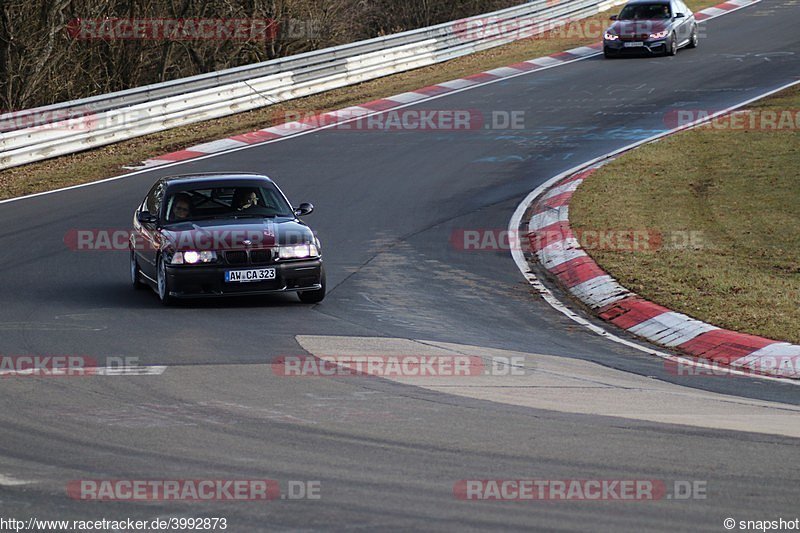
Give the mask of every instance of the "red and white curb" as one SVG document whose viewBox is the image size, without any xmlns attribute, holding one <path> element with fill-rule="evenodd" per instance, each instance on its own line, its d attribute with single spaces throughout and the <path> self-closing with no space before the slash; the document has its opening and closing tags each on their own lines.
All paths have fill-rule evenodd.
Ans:
<svg viewBox="0 0 800 533">
<path fill-rule="evenodd" d="M 458 92 L 467 88 L 518 76 L 537 70 L 550 68 L 597 55 L 602 51 L 602 43 L 581 47 L 491 70 L 412 91 L 327 113 L 299 121 L 290 122 L 201 144 L 146 160 L 140 165 L 124 167 L 130 169 L 143 169 L 195 158 L 286 138 L 316 130 L 329 128 L 368 116 L 432 99 L 453 92 Z M 698 22 L 711 19 L 759 2 L 761 0 L 732 0 L 694 13 Z"/>
<path fill-rule="evenodd" d="M 743 369 L 754 368 L 773 376 L 800 378 L 800 371 L 793 362 L 800 360 L 800 346 L 719 328 L 648 301 L 625 288 L 599 267 L 595 261 L 582 249 L 572 231 L 569 221 L 569 203 L 581 183 L 612 158 L 572 174 L 561 180 L 531 204 L 530 217 L 527 228 L 532 251 L 538 261 L 570 294 L 589 307 L 602 319 L 637 336 L 663 346 L 676 349 L 695 357 L 701 357 L 722 365 Z M 776 363 L 774 368 L 759 364 L 767 359 Z"/>
<path fill-rule="evenodd" d="M 695 17 L 698 22 L 710 19 L 744 7 L 754 3 L 757 3 L 750 0 L 732 0 L 707 8 L 695 13 Z"/>
</svg>

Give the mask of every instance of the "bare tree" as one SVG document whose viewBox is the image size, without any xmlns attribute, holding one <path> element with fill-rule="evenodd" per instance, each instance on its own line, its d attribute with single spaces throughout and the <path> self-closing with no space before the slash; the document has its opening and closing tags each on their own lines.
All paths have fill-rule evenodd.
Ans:
<svg viewBox="0 0 800 533">
<path fill-rule="evenodd" d="M 21 109 L 139 86 L 261 61 L 452 20 L 516 4 L 519 0 L 0 0 L 0 107 L 7 109 Z M 174 40 L 153 38 L 133 39 L 98 38 L 82 39 L 67 31 L 80 20 L 100 21 L 118 19 L 194 19 L 257 19 L 273 21 L 275 31 L 252 36 L 247 40 L 221 39 Z"/>
</svg>

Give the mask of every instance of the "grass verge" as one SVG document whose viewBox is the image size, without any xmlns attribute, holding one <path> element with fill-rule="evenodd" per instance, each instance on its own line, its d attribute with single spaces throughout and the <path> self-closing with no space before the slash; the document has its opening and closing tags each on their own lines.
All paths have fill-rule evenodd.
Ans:
<svg viewBox="0 0 800 533">
<path fill-rule="evenodd" d="M 608 12 L 579 21 L 563 31 L 549 33 L 443 63 L 402 73 L 244 113 L 182 127 L 75 154 L 0 171 L 0 200 L 93 181 L 125 172 L 122 166 L 135 164 L 148 158 L 202 143 L 267 127 L 284 121 L 277 119 L 289 112 L 306 113 L 330 111 L 413 90 L 487 70 L 593 43 L 600 40 L 600 35 L 584 35 L 587 28 L 602 30 L 608 23 Z M 694 11 L 717 4 L 719 0 L 691 0 L 687 3 Z"/>
<path fill-rule="evenodd" d="M 677 236 L 676 243 L 685 243 L 686 232 L 694 232 L 695 242 L 691 246 L 680 248 L 665 246 L 634 252 L 606 249 L 587 249 L 597 263 L 628 288 L 661 305 L 721 327 L 800 344 L 800 170 L 800 131 L 785 120 L 783 128 L 772 129 L 771 111 L 782 117 L 794 116 L 794 126 L 799 126 L 800 87 L 796 86 L 748 107 L 751 119 L 743 120 L 744 127 L 728 121 L 684 132 L 634 150 L 603 167 L 580 186 L 570 205 L 570 221 L 575 229 L 643 230 L 666 236 Z"/>
</svg>

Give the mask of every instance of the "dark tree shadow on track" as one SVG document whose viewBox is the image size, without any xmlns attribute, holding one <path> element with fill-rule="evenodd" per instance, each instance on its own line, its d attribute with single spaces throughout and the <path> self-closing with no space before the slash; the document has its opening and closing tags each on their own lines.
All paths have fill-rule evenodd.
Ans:
<svg viewBox="0 0 800 533">
<path fill-rule="evenodd" d="M 110 308 L 139 309 L 164 309 L 155 292 L 151 289 L 135 290 L 128 284 L 115 282 L 83 283 L 79 282 L 55 292 L 32 296 L 31 301 L 40 300 L 45 306 L 60 302 L 80 306 Z M 285 307 L 294 308 L 303 307 L 312 308 L 312 305 L 300 302 L 295 293 L 281 294 L 178 299 L 170 308 L 224 309 L 233 308 L 276 308 Z"/>
</svg>

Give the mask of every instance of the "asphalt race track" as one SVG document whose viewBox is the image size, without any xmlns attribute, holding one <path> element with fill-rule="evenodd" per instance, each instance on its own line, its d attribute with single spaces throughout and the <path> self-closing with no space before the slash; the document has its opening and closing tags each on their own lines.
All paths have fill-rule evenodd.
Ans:
<svg viewBox="0 0 800 533">
<path fill-rule="evenodd" d="M 532 293 L 507 251 L 462 251 L 450 239 L 458 229 L 505 229 L 516 206 L 532 189 L 563 170 L 671 127 L 663 118 L 670 109 L 722 109 L 799 79 L 800 69 L 800 5 L 789 0 L 766 1 L 708 22 L 698 50 L 683 50 L 675 57 L 608 61 L 595 57 L 423 102 L 416 108 L 525 112 L 525 129 L 424 132 L 327 130 L 107 182 L 0 205 L 0 354 L 80 354 L 105 362 L 107 357 L 134 357 L 143 365 L 166 365 L 162 375 L 0 379 L 0 515 L 21 518 L 227 517 L 230 531 L 360 529 L 722 530 L 723 519 L 795 519 L 800 475 L 798 439 L 800 387 L 767 380 L 676 377 L 667 371 L 662 360 L 608 341 L 577 326 Z M 197 302 L 164 309 L 153 293 L 129 288 L 127 254 L 120 252 L 75 252 L 64 246 L 64 234 L 75 228 L 129 228 L 133 210 L 159 175 L 208 171 L 255 171 L 272 176 L 293 202 L 312 201 L 317 210 L 306 219 L 322 240 L 329 287 L 327 299 L 316 307 L 299 303 L 294 296 Z M 276 357 L 364 350 L 368 353 L 421 353 L 444 345 L 459 353 L 526 353 L 532 383 L 502 382 L 416 384 L 376 378 L 286 378 L 275 374 L 269 365 Z M 82 479 L 259 479 L 320 481 L 320 500 L 255 502 L 86 502 L 66 497 L 67 482 Z M 452 488 L 461 479 L 619 479 L 700 480 L 707 484 L 706 499 L 629 502 L 503 502 L 458 500 Z M 759 405 L 766 401 L 782 404 L 768 410 L 780 431 L 759 430 Z M 673 424 L 663 418 L 691 403 L 693 423 Z M 718 424 L 720 413 L 703 407 L 721 405 L 728 422 Z"/>
</svg>

